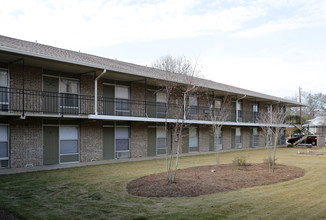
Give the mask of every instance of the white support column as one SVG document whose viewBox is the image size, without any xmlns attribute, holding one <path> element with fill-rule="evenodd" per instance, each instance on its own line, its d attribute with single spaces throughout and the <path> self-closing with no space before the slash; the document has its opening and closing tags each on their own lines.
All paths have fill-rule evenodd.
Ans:
<svg viewBox="0 0 326 220">
<path fill-rule="evenodd" d="M 95 86 L 94 97 L 95 95 L 94 100 L 94 114 L 97 115 L 98 115 L 97 100 L 97 82 L 99 78 L 103 76 L 106 72 L 108 70 L 104 69 L 102 73 L 97 77 L 96 76 L 95 82 Z"/>
</svg>

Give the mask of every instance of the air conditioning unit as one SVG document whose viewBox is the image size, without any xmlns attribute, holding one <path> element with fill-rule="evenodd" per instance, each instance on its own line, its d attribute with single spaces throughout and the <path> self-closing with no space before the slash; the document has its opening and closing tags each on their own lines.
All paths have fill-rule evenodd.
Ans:
<svg viewBox="0 0 326 220">
<path fill-rule="evenodd" d="M 116 157 L 117 159 L 122 158 L 129 158 L 130 156 L 130 152 L 116 152 Z"/>
<path fill-rule="evenodd" d="M 9 160 L 7 159 L 2 159 L 4 160 L 0 160 L 0 168 L 8 168 L 9 166 Z"/>
</svg>

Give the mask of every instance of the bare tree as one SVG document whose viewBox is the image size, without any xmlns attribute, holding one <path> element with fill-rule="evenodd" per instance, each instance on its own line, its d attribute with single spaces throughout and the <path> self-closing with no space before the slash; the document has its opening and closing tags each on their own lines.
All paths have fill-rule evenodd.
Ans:
<svg viewBox="0 0 326 220">
<path fill-rule="evenodd" d="M 209 107 L 209 112 L 208 116 L 210 121 L 212 122 L 212 126 L 214 139 L 214 147 L 216 154 L 216 169 L 220 163 L 220 151 L 217 140 L 218 140 L 221 134 L 222 128 L 225 122 L 229 119 L 230 113 L 231 102 L 227 95 L 223 97 L 214 97 L 216 96 L 208 91 L 206 93 L 207 102 Z"/>
<path fill-rule="evenodd" d="M 194 63 L 184 57 L 174 58 L 170 56 L 166 56 L 160 58 L 152 64 L 153 67 L 159 69 L 164 70 L 165 78 L 163 82 L 160 82 L 161 89 L 166 93 L 167 104 L 165 118 L 165 123 L 166 135 L 168 132 L 168 119 L 173 119 L 173 122 L 170 127 L 172 131 L 171 149 L 167 151 L 166 158 L 167 179 L 170 184 L 175 182 L 178 167 L 180 151 L 182 144 L 182 136 L 189 109 L 188 104 L 190 95 L 194 94 L 198 88 L 195 83 L 199 72 L 197 62 Z M 182 93 L 183 97 L 179 98 Z M 175 83 L 177 82 L 183 82 L 181 83 Z M 171 99 L 175 98 L 175 100 Z"/>
<path fill-rule="evenodd" d="M 303 99 L 303 103 L 308 107 L 304 108 L 305 113 L 310 117 L 311 120 L 317 116 L 320 116 L 326 113 L 326 95 L 319 93 L 304 92 L 302 93 Z"/>
<path fill-rule="evenodd" d="M 276 156 L 276 151 L 279 139 L 280 139 L 282 129 L 283 129 L 285 122 L 285 121 L 287 114 L 285 106 L 282 106 L 278 104 L 273 104 L 275 105 L 269 105 L 266 111 L 261 112 L 259 116 L 259 122 L 261 125 L 261 133 L 263 136 L 265 140 L 265 146 L 267 150 L 267 160 L 269 168 L 269 172 L 270 171 L 274 172 Z"/>
</svg>

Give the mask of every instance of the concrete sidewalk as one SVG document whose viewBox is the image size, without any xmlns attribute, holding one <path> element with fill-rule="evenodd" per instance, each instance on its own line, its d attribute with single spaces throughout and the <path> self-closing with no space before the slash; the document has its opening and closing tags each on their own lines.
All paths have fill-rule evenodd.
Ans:
<svg viewBox="0 0 326 220">
<path fill-rule="evenodd" d="M 8 175 L 15 174 L 32 172 L 45 171 L 71 168 L 82 167 L 96 165 L 100 165 L 118 163 L 120 163 L 142 161 L 161 159 L 165 159 L 167 157 L 164 155 L 161 156 L 145 157 L 118 159 L 106 160 L 90 162 L 86 162 L 72 163 L 64 164 L 48 165 L 32 167 L 14 168 L 8 168 L 0 169 L 0 176 L 3 175 Z M 193 153 L 181 154 L 180 157 L 193 156 L 212 154 L 215 154 L 215 152 L 200 152 L 196 153 Z M 237 151 L 253 150 L 264 149 L 262 148 L 245 148 L 243 149 L 233 149 L 221 151 L 220 153 L 232 152 Z"/>
<path fill-rule="evenodd" d="M 165 156 L 157 156 L 153 157 L 148 157 L 144 158 L 140 157 L 138 158 L 134 158 L 118 159 L 106 160 L 90 162 L 80 162 L 74 163 L 62 164 L 48 165 L 31 167 L 13 168 L 8 168 L 0 169 L 0 176 L 3 175 L 8 175 L 15 174 L 32 172 L 45 171 L 71 168 L 82 167 L 96 165 L 100 165 L 118 163 L 133 162 L 138 161 L 142 161 L 158 159 L 165 159 Z"/>
</svg>

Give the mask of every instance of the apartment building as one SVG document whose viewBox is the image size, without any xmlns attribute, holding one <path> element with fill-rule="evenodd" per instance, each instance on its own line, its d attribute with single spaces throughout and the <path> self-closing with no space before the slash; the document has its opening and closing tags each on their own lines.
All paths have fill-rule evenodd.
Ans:
<svg viewBox="0 0 326 220">
<path fill-rule="evenodd" d="M 161 70 L 77 52 L 12 38 L 0 35 L 0 168 L 9 168 L 104 160 L 165 155 L 169 150 L 171 139 L 171 129 L 165 130 L 165 121 L 172 127 L 181 117 L 185 124 L 183 139 L 182 153 L 205 152 L 213 151 L 216 143 L 222 151 L 231 149 L 264 147 L 264 139 L 259 136 L 260 125 L 257 120 L 258 113 L 275 104 L 286 106 L 299 106 L 296 102 L 203 79 L 196 80 L 196 85 L 202 90 L 187 98 L 187 105 L 182 108 L 183 114 L 177 117 L 167 114 L 167 108 L 180 110 L 176 103 L 183 98 L 181 94 L 173 99 L 173 103 L 167 102 L 165 93 L 160 86 L 160 82 L 164 81 L 166 72 Z M 221 108 L 223 96 L 230 99 L 229 117 L 225 120 L 221 136 L 215 139 L 212 133 L 212 123 L 207 116 L 209 108 Z M 208 90 L 216 97 L 212 103 L 205 102 L 203 90 Z M 184 77 L 175 74 L 170 80 L 184 87 Z M 285 140 L 283 136 L 281 143 Z"/>
</svg>

